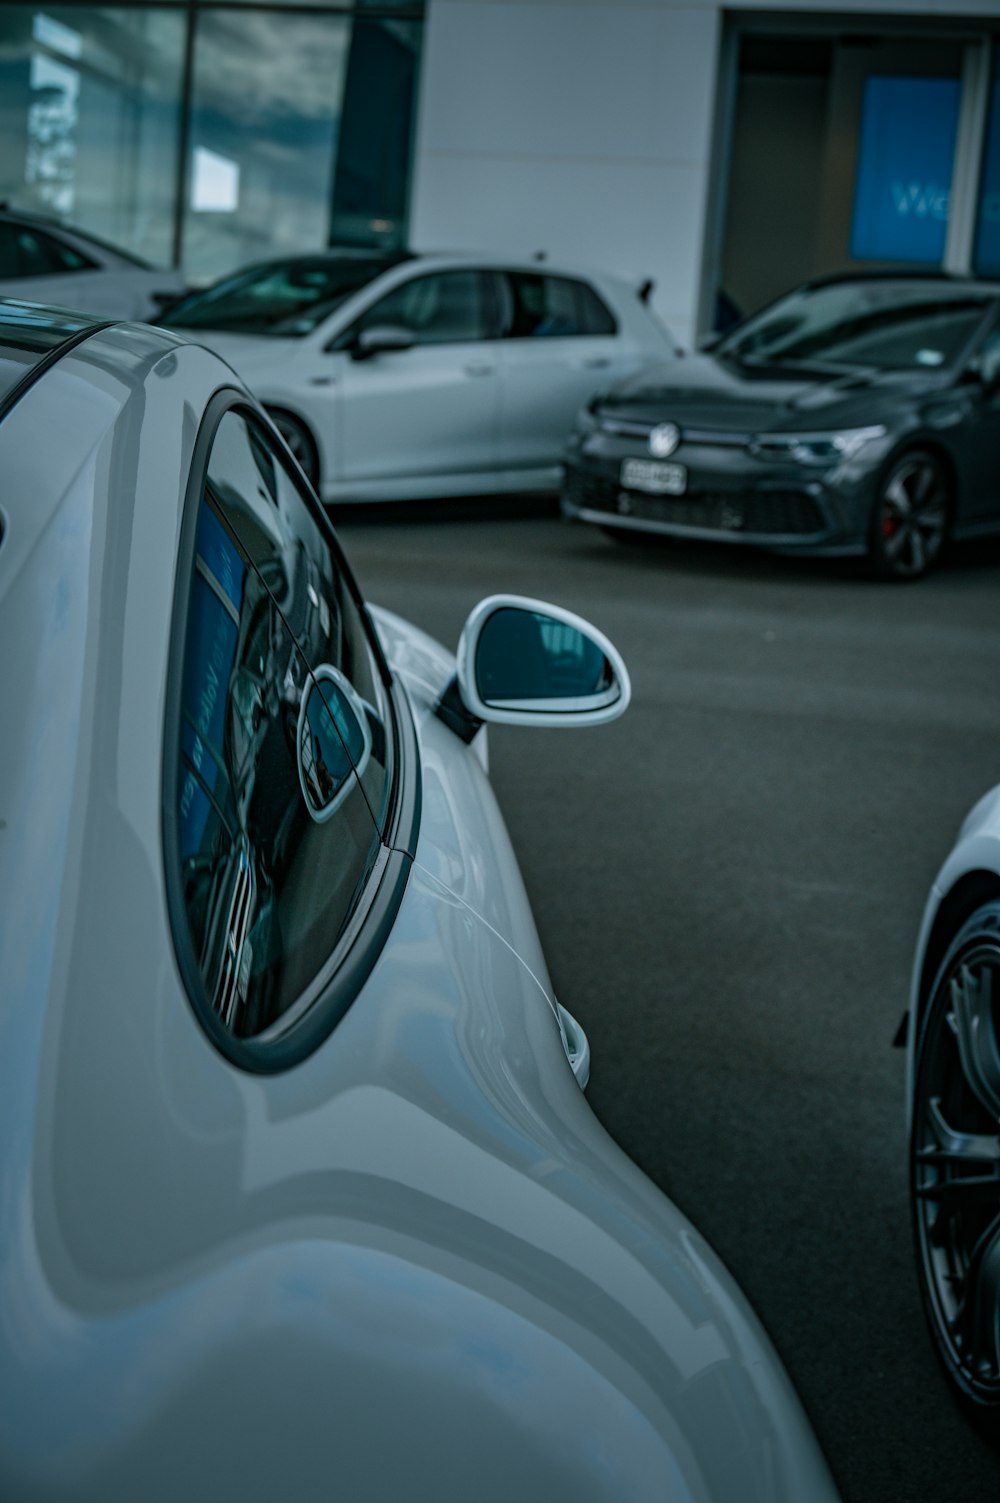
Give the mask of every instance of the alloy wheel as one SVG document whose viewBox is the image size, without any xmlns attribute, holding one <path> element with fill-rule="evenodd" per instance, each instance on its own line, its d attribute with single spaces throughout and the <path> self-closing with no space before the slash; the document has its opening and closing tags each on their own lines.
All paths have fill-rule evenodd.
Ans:
<svg viewBox="0 0 1000 1503">
<path fill-rule="evenodd" d="M 882 481 L 873 519 L 872 554 L 879 573 L 887 577 L 902 579 L 919 577 L 935 562 L 942 550 L 947 534 L 950 504 L 948 483 L 941 462 L 930 452 L 913 452 L 897 461 Z"/>
<path fill-rule="evenodd" d="M 1000 904 L 989 904 L 963 927 L 946 958 L 928 1011 L 918 1057 L 911 1145 L 911 1195 L 919 1274 L 928 1319 L 949 1376 L 959 1392 L 981 1412 L 1000 1414 Z"/>
</svg>

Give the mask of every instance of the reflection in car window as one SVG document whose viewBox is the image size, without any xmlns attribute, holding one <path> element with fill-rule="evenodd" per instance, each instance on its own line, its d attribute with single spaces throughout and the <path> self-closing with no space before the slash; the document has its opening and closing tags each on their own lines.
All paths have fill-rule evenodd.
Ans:
<svg viewBox="0 0 1000 1503">
<path fill-rule="evenodd" d="M 354 338 L 363 329 L 378 327 L 401 328 L 410 333 L 417 344 L 477 341 L 487 337 L 487 324 L 482 275 L 478 270 L 463 269 L 413 278 L 395 289 L 368 309 L 352 330 Z"/>
<path fill-rule="evenodd" d="M 362 783 L 377 825 L 383 827 L 390 791 L 391 737 L 386 733 L 392 709 L 362 619 L 343 569 L 280 456 L 261 428 L 235 412 L 227 413 L 219 427 L 209 467 L 209 484 L 221 511 L 268 588 L 310 669 L 329 664 L 345 677 L 366 708 L 373 739 L 372 753 L 362 774 Z"/>
<path fill-rule="evenodd" d="M 799 289 L 743 324 L 717 347 L 717 354 L 749 364 L 819 362 L 838 365 L 857 365 L 886 369 L 915 369 L 948 365 L 957 359 L 994 301 L 990 296 L 930 280 L 909 282 L 878 279 L 864 282 L 842 282 Z"/>
<path fill-rule="evenodd" d="M 593 289 L 578 280 L 542 274 L 508 271 L 500 277 L 503 335 L 507 338 L 571 337 L 615 334 L 617 328 L 613 317 Z"/>
<path fill-rule="evenodd" d="M 280 557 L 265 547 L 266 529 L 257 527 L 255 559 L 229 526 L 240 480 L 262 472 L 233 467 L 254 431 L 242 416 L 227 412 L 219 428 L 200 505 L 182 670 L 180 748 L 175 802 L 183 896 L 193 946 L 209 1004 L 220 1023 L 236 1039 L 254 1038 L 282 1017 L 321 974 L 355 913 L 381 851 L 379 833 L 356 770 L 376 768 L 372 790 L 387 778 L 385 706 L 374 684 L 366 681 L 367 699 L 342 666 L 367 669 L 363 652 L 341 653 L 341 667 L 325 662 L 311 675 L 304 651 L 328 655 L 344 647 L 353 627 L 341 618 L 332 557 L 325 575 L 310 572 L 308 555 L 290 528 Z M 326 607 L 303 608 L 295 593 L 299 587 L 319 598 L 323 588 Z M 269 496 L 271 512 L 287 519 L 291 509 Z M 292 604 L 299 631 L 294 634 L 282 605 Z M 260 498 L 240 514 L 244 529 Z"/>
</svg>

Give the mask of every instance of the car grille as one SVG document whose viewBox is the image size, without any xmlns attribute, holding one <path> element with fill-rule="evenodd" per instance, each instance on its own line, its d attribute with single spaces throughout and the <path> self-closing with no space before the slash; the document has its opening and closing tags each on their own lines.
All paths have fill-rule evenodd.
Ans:
<svg viewBox="0 0 1000 1503">
<path fill-rule="evenodd" d="M 821 509 L 815 499 L 805 492 L 792 490 L 691 491 L 680 497 L 650 495 L 633 491 L 623 492 L 617 482 L 567 469 L 565 495 L 571 505 L 580 509 L 605 512 L 612 516 L 692 528 L 758 535 L 806 536 L 823 532 L 826 524 Z M 619 496 L 624 497 L 625 505 L 619 506 Z"/>
</svg>

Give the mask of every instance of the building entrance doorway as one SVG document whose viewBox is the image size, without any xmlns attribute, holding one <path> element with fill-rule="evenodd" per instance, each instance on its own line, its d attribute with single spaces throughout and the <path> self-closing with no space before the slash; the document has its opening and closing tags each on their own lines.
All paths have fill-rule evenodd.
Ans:
<svg viewBox="0 0 1000 1503">
<path fill-rule="evenodd" d="M 962 128 L 969 45 L 960 39 L 865 34 L 780 36 L 745 33 L 737 37 L 736 87 L 715 306 L 716 327 L 753 311 L 800 282 L 818 274 L 892 266 L 936 268 L 946 264 L 950 212 Z"/>
</svg>

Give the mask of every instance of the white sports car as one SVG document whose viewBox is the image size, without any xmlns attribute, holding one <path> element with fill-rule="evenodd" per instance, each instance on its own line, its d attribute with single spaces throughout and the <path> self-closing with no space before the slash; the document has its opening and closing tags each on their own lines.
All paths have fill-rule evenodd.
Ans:
<svg viewBox="0 0 1000 1503">
<path fill-rule="evenodd" d="M 0 307 L 0 642 L 4 643 L 0 739 L 0 1496 L 18 1503 L 310 1499 L 724 1503 L 824 1503 L 837 1495 L 798 1400 L 760 1325 L 708 1246 L 603 1132 L 586 1103 L 587 1040 L 555 999 L 516 864 L 486 776 L 482 722 L 567 724 L 612 720 L 629 702 L 628 675 L 610 642 L 568 613 L 535 601 L 495 596 L 471 614 L 456 659 L 407 623 L 366 609 L 330 527 L 277 434 L 232 372 L 209 352 L 149 328 L 68 322 L 34 307 Z"/>
<path fill-rule="evenodd" d="M 58 219 L 0 204 L 0 296 L 56 304 L 110 319 L 153 319 L 186 291 L 185 281 L 177 270 L 155 267 L 137 256 Z"/>
<path fill-rule="evenodd" d="M 918 942 L 907 1023 L 911 1201 L 920 1287 L 935 1345 L 954 1391 L 973 1415 L 1000 1434 L 1000 787 L 995 787 L 970 811 L 930 893 Z"/>
<path fill-rule="evenodd" d="M 563 447 L 578 410 L 597 390 L 677 352 L 676 343 L 647 305 L 651 282 L 637 289 L 618 279 L 533 261 L 431 255 L 386 257 L 332 251 L 253 265 L 184 300 L 163 321 L 197 339 L 229 362 L 264 404 L 324 502 L 397 500 L 558 489 Z"/>
</svg>

